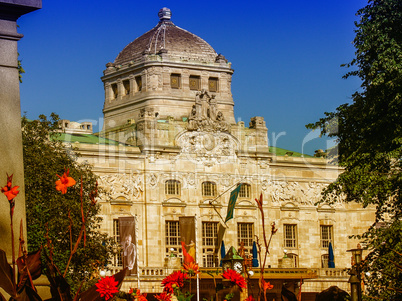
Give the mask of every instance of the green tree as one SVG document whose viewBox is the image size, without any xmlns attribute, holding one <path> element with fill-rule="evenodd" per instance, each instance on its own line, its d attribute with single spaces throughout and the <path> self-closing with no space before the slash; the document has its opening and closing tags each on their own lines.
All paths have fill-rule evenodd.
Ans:
<svg viewBox="0 0 402 301">
<path fill-rule="evenodd" d="M 71 227 L 73 245 L 77 240 L 82 224 L 80 193 L 80 186 L 82 178 L 84 213 L 89 211 L 86 223 L 86 245 L 84 249 L 84 239 L 82 239 L 77 252 L 73 255 L 66 278 L 73 290 L 77 289 L 83 279 L 88 286 L 91 275 L 98 268 L 108 263 L 111 257 L 113 245 L 112 240 L 105 234 L 101 234 L 98 230 L 101 219 L 98 215 L 100 208 L 98 204 L 92 205 L 89 197 L 91 192 L 96 189 L 96 177 L 92 172 L 89 165 L 77 163 L 76 159 L 79 155 L 72 149 L 65 146 L 61 141 L 57 140 L 57 132 L 59 116 L 52 114 L 49 121 L 45 115 L 39 116 L 39 120 L 31 121 L 24 117 L 22 119 L 22 127 L 27 221 L 28 243 L 29 251 L 37 250 L 40 246 L 47 246 L 47 237 L 49 237 L 54 247 L 53 252 L 53 260 L 63 275 L 70 253 L 70 220 L 68 216 L 71 216 L 72 223 Z M 65 195 L 55 189 L 55 183 L 67 168 L 70 172 L 69 176 L 75 179 L 77 184 L 69 188 Z M 45 247 L 47 254 L 51 251 Z"/>
<path fill-rule="evenodd" d="M 368 5 L 358 11 L 357 16 L 361 18 L 356 23 L 354 45 L 356 50 L 354 59 L 345 66 L 353 69 L 343 77 L 357 76 L 362 80 L 361 88 L 353 94 L 351 103 L 344 104 L 338 107 L 335 112 L 325 113 L 325 117 L 312 124 L 308 124 L 307 128 L 320 129 L 321 133 L 337 139 L 338 145 L 337 149 L 332 149 L 332 158 L 338 160 L 340 166 L 344 167 L 344 172 L 324 192 L 323 201 L 331 203 L 331 194 L 345 197 L 347 202 L 359 202 L 365 207 L 372 205 L 376 207 L 376 221 L 361 237 L 369 251 L 363 266 L 370 297 L 389 300 L 402 297 L 402 200 L 401 196 L 402 178 L 402 116 L 402 0 L 369 0 Z"/>
</svg>

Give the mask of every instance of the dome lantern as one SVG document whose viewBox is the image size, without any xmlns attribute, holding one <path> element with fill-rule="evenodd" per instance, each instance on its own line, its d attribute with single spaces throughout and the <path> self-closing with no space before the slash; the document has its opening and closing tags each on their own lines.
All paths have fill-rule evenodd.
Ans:
<svg viewBox="0 0 402 301">
<path fill-rule="evenodd" d="M 160 9 L 158 13 L 158 18 L 159 16 L 160 21 L 169 20 L 171 19 L 172 14 L 170 9 L 165 7 L 161 9 Z"/>
</svg>

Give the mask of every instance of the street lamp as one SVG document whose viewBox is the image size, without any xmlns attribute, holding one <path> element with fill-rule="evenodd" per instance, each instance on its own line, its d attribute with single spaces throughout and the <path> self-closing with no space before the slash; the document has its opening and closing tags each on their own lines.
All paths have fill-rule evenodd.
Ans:
<svg viewBox="0 0 402 301">
<path fill-rule="evenodd" d="M 358 244 L 358 248 L 354 249 L 347 250 L 347 252 L 352 252 L 352 256 L 354 260 L 354 262 L 357 266 L 358 265 L 361 263 L 362 257 L 362 252 L 363 250 L 361 248 L 360 249 Z"/>
<path fill-rule="evenodd" d="M 350 283 L 351 287 L 351 301 L 361 301 L 362 299 L 361 288 L 360 265 L 360 264 L 362 260 L 362 251 L 363 251 L 360 246 L 360 244 L 358 244 L 356 249 L 351 249 L 346 251 L 348 252 L 352 252 L 353 263 L 352 268 L 349 274 L 351 275 L 348 281 Z"/>
</svg>

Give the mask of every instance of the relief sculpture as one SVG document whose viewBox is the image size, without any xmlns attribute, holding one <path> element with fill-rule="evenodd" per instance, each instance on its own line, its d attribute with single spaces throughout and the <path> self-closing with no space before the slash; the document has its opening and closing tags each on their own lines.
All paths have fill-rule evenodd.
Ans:
<svg viewBox="0 0 402 301">
<path fill-rule="evenodd" d="M 262 189 L 271 195 L 273 203 L 292 202 L 301 205 L 315 206 L 315 205 L 321 198 L 321 193 L 325 187 L 329 184 L 323 183 L 312 182 L 306 183 L 301 183 L 294 181 L 290 182 L 286 181 L 272 181 L 265 180 L 262 184 Z M 342 207 L 343 205 L 342 197 L 330 195 L 330 199 L 333 198 L 335 206 Z"/>
<path fill-rule="evenodd" d="M 108 192 L 112 198 L 116 198 L 120 196 L 124 197 L 128 200 L 136 199 L 140 198 L 141 194 L 143 190 L 142 185 L 142 181 L 140 176 L 129 175 L 125 174 L 119 174 L 115 175 L 109 175 L 101 176 L 99 180 L 99 186 L 103 188 L 107 194 Z"/>
</svg>

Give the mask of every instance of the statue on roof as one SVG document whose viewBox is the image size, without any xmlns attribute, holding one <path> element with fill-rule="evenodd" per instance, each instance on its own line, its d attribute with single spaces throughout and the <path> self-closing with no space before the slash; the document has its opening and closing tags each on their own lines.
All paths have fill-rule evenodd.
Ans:
<svg viewBox="0 0 402 301">
<path fill-rule="evenodd" d="M 214 95 L 209 95 L 208 91 L 202 90 L 196 93 L 195 103 L 192 107 L 188 120 L 188 124 L 187 128 L 189 131 L 193 131 L 197 130 L 202 131 L 213 131 L 230 132 L 230 124 L 226 122 L 223 114 L 221 111 L 217 111 L 217 102 Z"/>
</svg>

